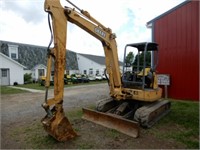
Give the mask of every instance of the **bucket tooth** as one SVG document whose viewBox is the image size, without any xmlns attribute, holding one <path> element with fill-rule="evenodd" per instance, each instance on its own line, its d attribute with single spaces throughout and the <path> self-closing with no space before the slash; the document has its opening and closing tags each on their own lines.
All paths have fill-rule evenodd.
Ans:
<svg viewBox="0 0 200 150">
<path fill-rule="evenodd" d="M 108 128 L 114 129 L 120 132 L 130 136 L 136 138 L 139 136 L 139 124 L 136 122 L 129 120 L 123 118 L 116 115 L 110 113 L 106 113 L 100 112 L 86 108 L 82 108 L 83 112 L 83 114 L 82 118 L 86 120 L 90 121 Z"/>
</svg>

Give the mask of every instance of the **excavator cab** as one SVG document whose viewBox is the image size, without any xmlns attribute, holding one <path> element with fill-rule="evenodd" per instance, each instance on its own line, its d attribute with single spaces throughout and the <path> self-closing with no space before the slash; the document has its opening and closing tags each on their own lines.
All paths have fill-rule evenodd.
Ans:
<svg viewBox="0 0 200 150">
<path fill-rule="evenodd" d="M 152 60 L 153 63 L 152 66 L 149 57 L 151 57 L 150 54 L 150 52 L 157 52 L 158 54 L 158 44 L 156 43 L 144 42 L 142 43 L 138 43 L 128 44 L 125 46 L 124 55 L 123 71 L 122 82 L 124 87 L 127 88 L 145 89 L 146 88 L 156 89 L 158 87 L 156 84 L 156 79 L 155 70 L 158 63 L 158 57 L 156 57 L 156 66 Z M 127 55 L 127 51 L 128 47 L 131 47 L 131 50 L 134 48 L 137 49 L 137 54 L 135 58 L 134 63 L 127 59 L 128 54 L 130 54 L 129 52 Z M 134 56 L 135 52 L 135 51 L 130 51 Z"/>
</svg>

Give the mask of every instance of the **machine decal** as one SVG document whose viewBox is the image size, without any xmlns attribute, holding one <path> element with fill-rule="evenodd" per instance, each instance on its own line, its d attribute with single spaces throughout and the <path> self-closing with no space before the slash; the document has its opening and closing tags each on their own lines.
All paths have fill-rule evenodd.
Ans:
<svg viewBox="0 0 200 150">
<path fill-rule="evenodd" d="M 106 37 L 106 33 L 101 30 L 97 27 L 95 27 L 94 31 L 95 29 L 95 33 L 96 33 L 103 37 L 104 39 Z"/>
</svg>

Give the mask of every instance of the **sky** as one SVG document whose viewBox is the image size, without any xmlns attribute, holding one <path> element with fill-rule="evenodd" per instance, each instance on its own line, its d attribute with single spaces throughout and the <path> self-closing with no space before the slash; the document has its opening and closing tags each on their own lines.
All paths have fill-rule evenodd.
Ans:
<svg viewBox="0 0 200 150">
<path fill-rule="evenodd" d="M 102 24 L 107 27 L 111 28 L 113 33 L 117 35 L 116 42 L 117 40 L 118 53 L 119 59 L 123 61 L 124 46 L 129 43 L 147 42 L 151 42 L 151 29 L 146 27 L 146 23 L 156 17 L 167 11 L 172 8 L 185 1 L 186 0 L 83 0 L 70 0 L 80 8 L 89 12 L 91 16 L 92 16 Z M 48 23 L 47 14 L 44 10 L 44 0 L 0 0 L 0 40 L 15 42 L 19 43 L 35 45 L 40 46 L 48 46 L 50 39 L 50 33 Z M 75 25 L 68 22 L 67 31 L 67 49 L 71 50 L 78 53 L 89 54 L 95 55 L 104 56 L 104 51 L 101 42 L 86 32 Z M 64 6 L 68 6 L 74 8 L 64 0 L 60 0 L 63 7 Z"/>
</svg>

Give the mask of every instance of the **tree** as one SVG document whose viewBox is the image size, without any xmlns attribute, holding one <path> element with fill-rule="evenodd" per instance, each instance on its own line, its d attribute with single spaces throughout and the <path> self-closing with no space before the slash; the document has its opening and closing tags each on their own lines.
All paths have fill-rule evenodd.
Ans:
<svg viewBox="0 0 200 150">
<path fill-rule="evenodd" d="M 129 52 L 127 56 L 126 57 L 125 62 L 125 66 L 128 67 L 132 66 L 133 64 L 134 59 L 134 55 L 133 52 Z"/>
<path fill-rule="evenodd" d="M 27 73 L 25 74 L 24 75 L 24 82 L 25 84 L 33 82 L 32 81 L 32 74 L 30 72 L 29 74 Z"/>
<path fill-rule="evenodd" d="M 146 55 L 146 66 L 151 66 L 151 52 L 148 52 L 147 50 Z M 143 67 L 144 57 L 144 52 L 143 52 L 140 54 L 139 55 L 140 61 L 139 59 L 140 63 L 140 65 L 139 63 L 140 67 Z M 137 54 L 136 57 L 134 61 L 133 66 L 137 67 L 135 66 L 137 66 L 138 56 Z"/>
</svg>

